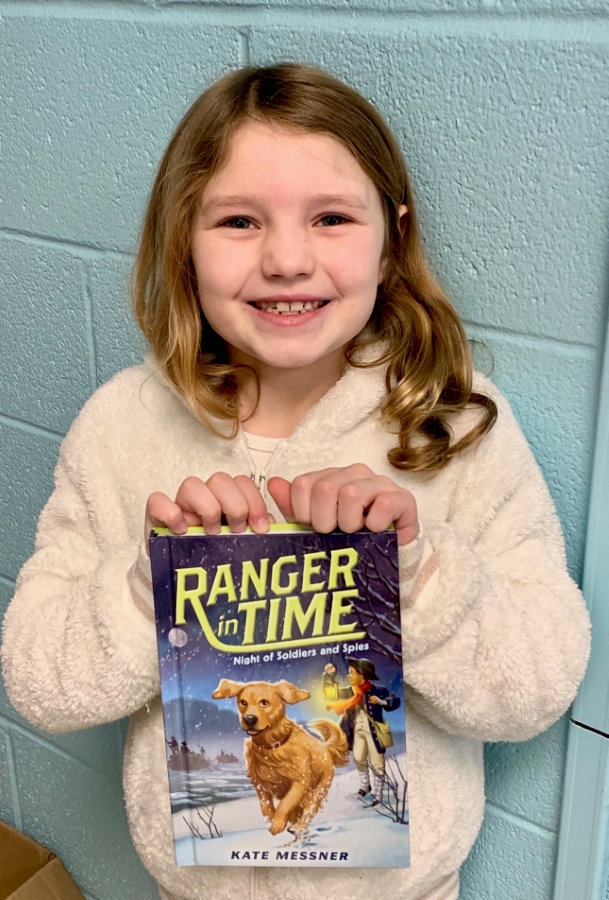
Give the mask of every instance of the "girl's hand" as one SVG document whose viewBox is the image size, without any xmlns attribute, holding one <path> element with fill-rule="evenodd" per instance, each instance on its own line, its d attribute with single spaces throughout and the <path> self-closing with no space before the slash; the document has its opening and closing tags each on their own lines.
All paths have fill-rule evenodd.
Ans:
<svg viewBox="0 0 609 900">
<path fill-rule="evenodd" d="M 271 520 L 261 493 L 250 478 L 244 475 L 233 477 L 221 472 L 213 475 L 205 482 L 194 476 L 186 478 L 182 483 L 174 500 L 157 491 L 149 496 L 146 507 L 145 520 L 145 544 L 153 527 L 168 527 L 176 534 L 184 534 L 189 525 L 203 526 L 208 534 L 219 534 L 223 515 L 232 532 L 244 532 L 248 526 L 258 533 L 267 533 Z"/>
<path fill-rule="evenodd" d="M 269 492 L 287 521 L 311 525 L 317 532 L 328 533 L 337 527 L 347 533 L 352 533 L 365 526 L 373 532 L 383 531 L 393 524 L 396 530 L 399 545 L 408 544 L 417 537 L 419 530 L 416 500 L 411 492 L 399 486 L 388 477 L 375 475 L 366 465 L 357 464 L 342 468 L 330 468 L 299 476 L 291 482 L 279 477 L 272 477 L 267 484 Z"/>
</svg>

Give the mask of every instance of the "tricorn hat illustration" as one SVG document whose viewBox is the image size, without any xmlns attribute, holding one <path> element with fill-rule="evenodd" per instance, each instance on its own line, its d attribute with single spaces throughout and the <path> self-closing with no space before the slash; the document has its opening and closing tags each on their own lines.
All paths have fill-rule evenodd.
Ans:
<svg viewBox="0 0 609 900">
<path fill-rule="evenodd" d="M 348 665 L 354 669 L 367 680 L 372 681 L 379 680 L 375 670 L 375 666 L 373 662 L 364 658 L 357 659 L 348 657 L 346 660 Z"/>
</svg>

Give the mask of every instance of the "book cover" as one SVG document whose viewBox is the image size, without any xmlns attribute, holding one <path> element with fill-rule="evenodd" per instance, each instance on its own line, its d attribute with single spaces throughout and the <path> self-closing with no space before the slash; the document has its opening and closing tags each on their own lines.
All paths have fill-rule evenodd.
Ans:
<svg viewBox="0 0 609 900">
<path fill-rule="evenodd" d="M 201 528 L 191 528 L 182 537 L 160 528 L 151 533 L 150 545 L 175 859 L 177 865 L 408 867 L 410 858 L 404 700 L 401 649 L 397 539 L 394 531 L 320 534 L 300 526 L 274 526 L 267 535 L 223 533 L 208 537 Z"/>
</svg>

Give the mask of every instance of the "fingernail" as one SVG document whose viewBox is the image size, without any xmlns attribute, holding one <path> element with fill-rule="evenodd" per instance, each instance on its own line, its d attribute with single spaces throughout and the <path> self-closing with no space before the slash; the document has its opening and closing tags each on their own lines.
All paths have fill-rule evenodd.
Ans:
<svg viewBox="0 0 609 900">
<path fill-rule="evenodd" d="M 261 531 L 266 532 L 269 530 L 270 524 L 269 519 L 265 516 L 263 516 L 258 519 L 257 525 Z"/>
</svg>

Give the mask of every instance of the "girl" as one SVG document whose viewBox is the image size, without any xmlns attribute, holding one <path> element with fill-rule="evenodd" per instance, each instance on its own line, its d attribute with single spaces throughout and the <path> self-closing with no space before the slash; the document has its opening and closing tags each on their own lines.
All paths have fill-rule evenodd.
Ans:
<svg viewBox="0 0 609 900">
<path fill-rule="evenodd" d="M 232 72 L 199 98 L 181 122 L 166 152 L 149 201 L 134 279 L 134 313 L 153 350 L 145 365 L 122 372 L 90 399 L 63 444 L 56 473 L 56 488 L 40 518 L 35 554 L 23 568 L 5 623 L 2 661 L 13 704 L 36 725 L 54 732 L 77 729 L 131 715 L 124 776 L 127 808 L 135 846 L 167 897 L 204 900 L 230 898 L 368 900 L 374 894 L 404 900 L 454 900 L 458 894 L 458 871 L 478 833 L 484 810 L 482 741 L 525 740 L 549 726 L 568 708 L 584 672 L 588 653 L 588 621 L 581 595 L 566 573 L 561 531 L 544 482 L 505 400 L 487 380 L 472 373 L 467 342 L 457 316 L 425 266 L 406 169 L 397 143 L 380 116 L 360 95 L 324 73 L 298 64 Z M 396 528 L 399 542 L 405 686 L 407 691 L 412 855 L 411 870 L 183 868 L 174 867 L 149 568 L 145 539 L 152 525 L 167 525 L 178 533 L 197 523 L 213 534 L 225 519 L 234 531 L 264 531 L 278 517 L 312 525 L 317 531 Z"/>
</svg>

